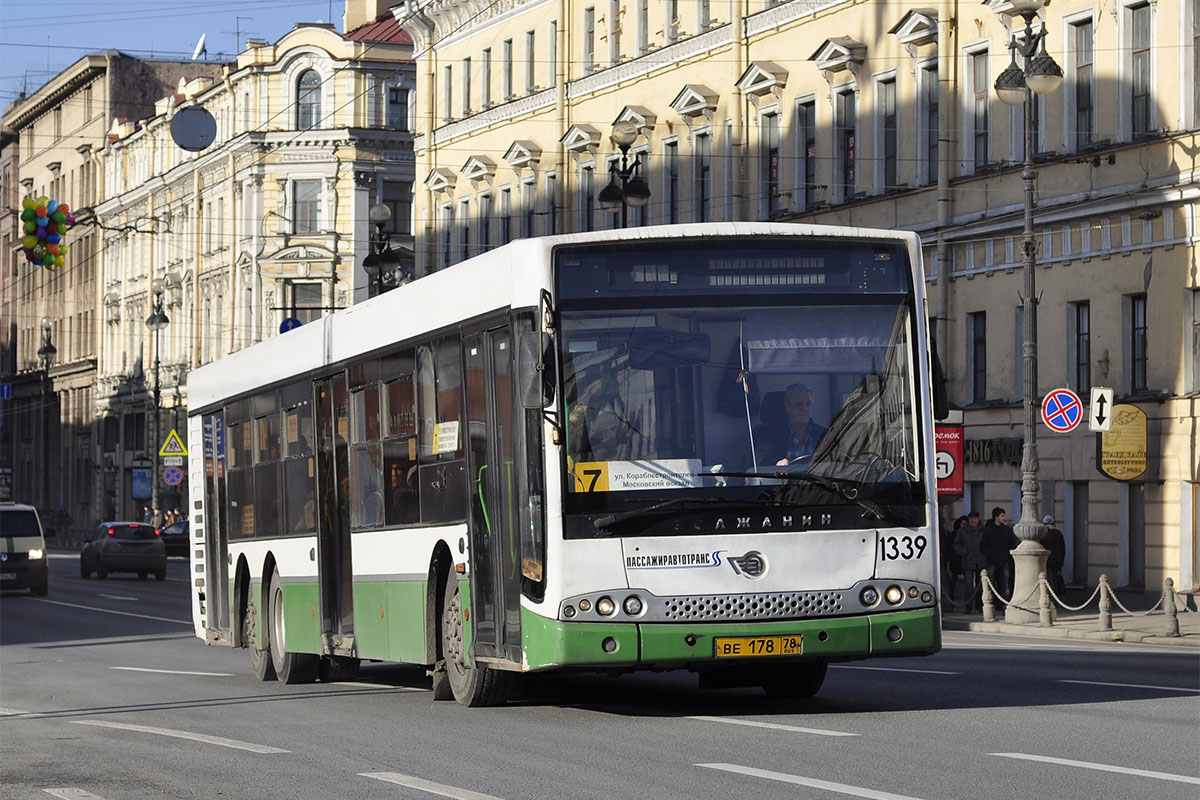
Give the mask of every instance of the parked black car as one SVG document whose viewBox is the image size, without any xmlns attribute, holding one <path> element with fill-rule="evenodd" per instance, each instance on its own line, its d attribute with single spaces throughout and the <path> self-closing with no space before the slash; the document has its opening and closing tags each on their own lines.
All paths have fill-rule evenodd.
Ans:
<svg viewBox="0 0 1200 800">
<path fill-rule="evenodd" d="M 189 521 L 181 520 L 165 527 L 161 531 L 161 536 L 168 556 L 178 556 L 187 557 L 189 553 L 189 544 L 190 536 Z"/>
<path fill-rule="evenodd" d="M 87 579 L 94 570 L 102 580 L 111 572 L 136 572 L 143 581 L 152 572 L 159 581 L 165 580 L 167 568 L 166 550 L 159 531 L 151 525 L 137 522 L 102 522 L 90 537 L 83 538 L 83 548 L 80 555 L 80 575 Z"/>
</svg>

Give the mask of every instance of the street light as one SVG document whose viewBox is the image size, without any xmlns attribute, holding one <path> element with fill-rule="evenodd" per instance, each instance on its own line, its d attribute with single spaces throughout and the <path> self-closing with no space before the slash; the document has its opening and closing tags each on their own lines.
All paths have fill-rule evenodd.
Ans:
<svg viewBox="0 0 1200 800">
<path fill-rule="evenodd" d="M 650 200 L 651 192 L 644 179 L 637 174 L 641 165 L 641 154 L 635 154 L 631 164 L 628 157 L 630 148 L 639 135 L 639 128 L 635 123 L 626 120 L 615 123 L 610 139 L 621 151 L 621 162 L 619 168 L 610 168 L 610 181 L 599 194 L 598 199 L 600 206 L 605 212 L 612 213 L 621 212 L 621 228 L 628 226 L 628 207 L 638 208 L 645 206 Z M 620 187 L 615 183 L 617 177 L 621 180 Z"/>
<path fill-rule="evenodd" d="M 1024 160 L 1021 174 L 1024 192 L 1024 223 L 1021 247 L 1024 274 L 1023 321 L 1023 429 L 1024 441 L 1022 457 L 1021 516 L 1013 531 L 1021 541 L 1012 553 L 1014 561 L 1013 602 L 1019 604 L 1035 592 L 1039 575 L 1045 571 L 1048 552 L 1039 542 L 1047 530 L 1039 516 L 1039 465 L 1036 439 L 1038 406 L 1036 331 L 1037 327 L 1036 272 L 1038 246 L 1032 229 L 1037 171 L 1034 165 L 1033 94 L 1047 94 L 1056 90 L 1062 82 L 1063 72 L 1045 50 L 1046 30 L 1034 31 L 1033 23 L 1046 0 L 1011 0 L 1012 8 L 1026 21 L 1022 37 L 1015 30 L 1008 44 L 1012 57 L 1011 64 L 996 78 L 995 89 L 1000 99 L 1008 105 L 1024 104 Z M 1028 610 L 1009 604 L 1005 613 L 1006 621 L 1017 623 L 1037 622 L 1039 618 L 1038 610 Z M 1024 68 L 1017 65 L 1017 54 L 1023 57 Z"/>
<path fill-rule="evenodd" d="M 37 352 L 37 356 L 42 365 L 44 374 L 41 384 L 43 467 L 42 483 L 43 497 L 43 507 L 49 512 L 51 503 L 49 486 L 50 478 L 50 457 L 52 450 L 49 443 L 49 427 L 50 411 L 47 401 L 47 385 L 51 383 L 50 372 L 57 350 L 52 341 L 52 320 L 47 316 L 43 316 L 40 321 L 42 333 L 42 343 Z"/>
<path fill-rule="evenodd" d="M 405 284 L 411 277 L 402 267 L 403 262 L 400 254 L 391 248 L 390 239 L 391 234 L 385 229 L 392 216 L 391 207 L 380 202 L 369 209 L 369 220 L 376 227 L 370 238 L 371 251 L 363 262 L 363 268 L 372 282 L 374 291 L 372 296 L 376 296 L 390 289 Z"/>
<path fill-rule="evenodd" d="M 150 283 L 154 297 L 151 315 L 146 320 L 146 326 L 154 333 L 154 362 L 153 413 L 154 417 L 153 436 L 150 448 L 152 461 L 151 483 L 152 487 L 152 510 L 159 509 L 159 469 L 158 454 L 160 434 L 160 362 L 159 358 L 160 332 L 170 321 L 163 309 L 163 294 L 166 286 L 162 279 L 156 278 Z"/>
</svg>

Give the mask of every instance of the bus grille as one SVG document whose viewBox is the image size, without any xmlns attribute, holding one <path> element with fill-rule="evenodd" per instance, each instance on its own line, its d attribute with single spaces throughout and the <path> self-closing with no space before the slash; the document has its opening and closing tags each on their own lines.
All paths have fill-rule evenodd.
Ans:
<svg viewBox="0 0 1200 800">
<path fill-rule="evenodd" d="M 817 591 L 811 592 L 763 593 L 728 595 L 708 595 L 656 598 L 648 610 L 652 616 L 671 621 L 719 621 L 785 619 L 832 616 L 842 612 L 843 593 L 838 591 Z"/>
</svg>

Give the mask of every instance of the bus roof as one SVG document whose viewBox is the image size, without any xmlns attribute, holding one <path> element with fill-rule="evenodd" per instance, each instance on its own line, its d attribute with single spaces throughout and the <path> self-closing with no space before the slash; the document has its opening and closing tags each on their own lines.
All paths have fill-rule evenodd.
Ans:
<svg viewBox="0 0 1200 800">
<path fill-rule="evenodd" d="M 682 238 L 810 236 L 900 240 L 918 256 L 919 240 L 915 232 L 771 222 L 736 222 L 652 226 L 520 239 L 261 342 L 190 371 L 188 378 L 188 412 L 199 413 L 219 403 L 301 376 L 417 336 L 510 307 L 534 307 L 539 303 L 541 289 L 551 285 L 550 254 L 558 246 Z"/>
</svg>

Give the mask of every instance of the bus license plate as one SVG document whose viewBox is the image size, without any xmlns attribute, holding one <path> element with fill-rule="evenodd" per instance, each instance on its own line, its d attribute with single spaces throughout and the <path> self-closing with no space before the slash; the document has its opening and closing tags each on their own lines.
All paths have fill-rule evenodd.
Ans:
<svg viewBox="0 0 1200 800">
<path fill-rule="evenodd" d="M 792 655 L 802 654 L 802 635 L 780 635 L 778 636 L 741 637 L 718 637 L 714 639 L 715 657 L 762 657 Z"/>
</svg>

